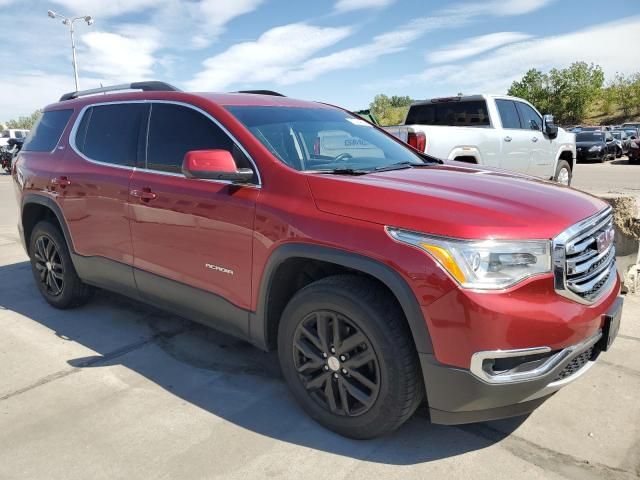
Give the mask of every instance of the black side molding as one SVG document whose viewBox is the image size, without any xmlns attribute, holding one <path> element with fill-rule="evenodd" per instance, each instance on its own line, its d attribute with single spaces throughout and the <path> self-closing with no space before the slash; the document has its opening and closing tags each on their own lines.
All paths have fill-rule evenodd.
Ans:
<svg viewBox="0 0 640 480">
<path fill-rule="evenodd" d="M 251 94 L 262 95 L 275 96 L 286 97 L 286 95 L 282 94 L 281 93 L 269 90 L 244 90 L 235 92 L 236 93 Z"/>
</svg>

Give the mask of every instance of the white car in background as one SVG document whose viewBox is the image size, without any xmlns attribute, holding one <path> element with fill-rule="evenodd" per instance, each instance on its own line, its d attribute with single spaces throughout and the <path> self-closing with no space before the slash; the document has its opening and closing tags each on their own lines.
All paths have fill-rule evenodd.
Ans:
<svg viewBox="0 0 640 480">
<path fill-rule="evenodd" d="M 13 138 L 18 139 L 24 139 L 28 134 L 30 130 L 22 129 L 4 129 L 0 135 L 0 146 L 4 147 L 8 145 L 8 141 Z"/>
<path fill-rule="evenodd" d="M 504 169 L 558 182 L 570 186 L 576 155 L 575 135 L 555 126 L 551 115 L 541 115 L 530 103 L 518 97 L 490 95 L 475 95 L 438 98 L 414 103 L 410 106 L 404 125 L 382 128 L 421 151 L 435 157 Z"/>
</svg>

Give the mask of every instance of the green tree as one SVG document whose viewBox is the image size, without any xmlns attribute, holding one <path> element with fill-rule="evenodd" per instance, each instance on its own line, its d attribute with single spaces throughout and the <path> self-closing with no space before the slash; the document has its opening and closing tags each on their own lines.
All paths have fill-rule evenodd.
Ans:
<svg viewBox="0 0 640 480">
<path fill-rule="evenodd" d="M 389 96 L 382 94 L 377 94 L 374 98 L 370 105 L 370 110 L 379 120 L 381 125 L 396 125 L 401 123 L 404 121 L 409 105 L 414 101 L 408 96 Z"/>
<path fill-rule="evenodd" d="M 508 93 L 528 100 L 544 113 L 552 113 L 559 123 L 580 123 L 584 119 L 591 104 L 600 96 L 604 80 L 604 73 L 599 66 L 582 62 L 576 62 L 567 68 L 561 69 L 553 69 L 547 74 L 535 69 L 529 70 L 521 80 L 513 82 Z"/>
<path fill-rule="evenodd" d="M 549 81 L 549 76 L 540 71 L 535 69 L 530 69 L 520 81 L 514 81 L 508 91 L 508 95 L 523 98 L 533 104 L 540 110 L 546 113 L 549 109 L 549 100 L 550 96 Z"/>
<path fill-rule="evenodd" d="M 629 117 L 634 107 L 635 99 L 632 77 L 628 77 L 620 73 L 616 73 L 612 85 L 613 93 L 617 103 L 620 107 L 625 118 Z"/>
<path fill-rule="evenodd" d="M 37 110 L 28 116 L 10 120 L 6 122 L 6 127 L 12 129 L 25 129 L 30 130 L 33 126 L 40 115 L 42 110 Z"/>
</svg>

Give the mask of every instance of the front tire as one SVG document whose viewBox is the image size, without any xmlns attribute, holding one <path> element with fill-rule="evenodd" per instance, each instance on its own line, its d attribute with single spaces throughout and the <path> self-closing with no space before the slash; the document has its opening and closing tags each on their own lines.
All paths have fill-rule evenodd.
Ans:
<svg viewBox="0 0 640 480">
<path fill-rule="evenodd" d="M 554 177 L 554 181 L 562 185 L 570 186 L 572 178 L 572 171 L 570 166 L 568 162 L 564 160 L 560 160 L 557 165 L 556 172 Z"/>
<path fill-rule="evenodd" d="M 402 311 L 395 299 L 378 282 L 355 275 L 337 275 L 317 281 L 303 288 L 291 299 L 282 316 L 278 334 L 279 359 L 283 374 L 295 398 L 312 418 L 325 427 L 347 437 L 362 439 L 377 437 L 398 428 L 413 414 L 422 400 L 424 391 L 416 350 Z"/>
<path fill-rule="evenodd" d="M 58 227 L 46 220 L 38 223 L 33 229 L 30 239 L 29 253 L 33 275 L 39 290 L 46 301 L 56 308 L 61 309 L 73 308 L 84 304 L 90 296 L 92 289 L 80 280 L 73 265 L 66 242 Z"/>
</svg>

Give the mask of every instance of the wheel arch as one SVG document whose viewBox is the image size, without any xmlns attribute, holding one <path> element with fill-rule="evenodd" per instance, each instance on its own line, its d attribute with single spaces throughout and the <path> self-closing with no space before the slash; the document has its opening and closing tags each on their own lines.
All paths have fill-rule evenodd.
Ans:
<svg viewBox="0 0 640 480">
<path fill-rule="evenodd" d="M 570 150 L 565 149 L 560 151 L 556 160 L 556 170 L 558 164 L 560 160 L 564 160 L 567 161 L 572 171 L 574 171 L 573 170 L 575 166 L 575 160 L 573 152 Z M 554 174 L 555 176 L 555 171 Z"/>
<path fill-rule="evenodd" d="M 31 234 L 35 225 L 42 220 L 51 220 L 59 226 L 67 243 L 70 252 L 74 251 L 69 231 L 60 207 L 50 198 L 42 195 L 34 194 L 27 194 L 23 199 L 22 204 L 20 222 L 25 248 L 28 252 Z"/>
<path fill-rule="evenodd" d="M 266 350 L 274 350 L 276 345 L 277 331 L 281 315 L 289 299 L 302 287 L 291 283 L 291 275 L 297 268 L 310 264 L 328 269 L 322 276 L 311 281 L 336 273 L 348 272 L 365 275 L 376 280 L 390 292 L 402 309 L 413 338 L 417 351 L 421 353 L 433 353 L 432 342 L 420 307 L 415 295 L 407 283 L 399 273 L 388 266 L 372 258 L 330 247 L 296 243 L 290 243 L 278 247 L 271 255 L 266 265 L 260 282 L 257 309 L 250 316 L 249 332 L 252 343 Z"/>
</svg>

